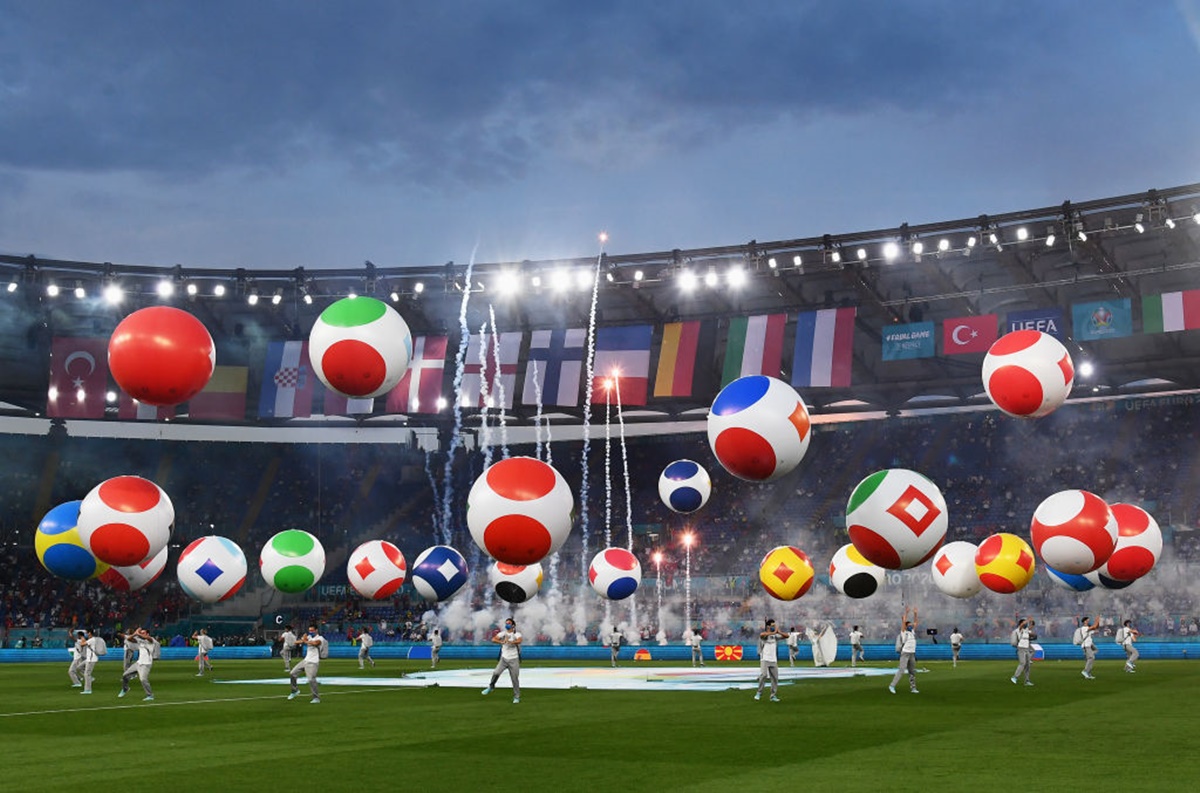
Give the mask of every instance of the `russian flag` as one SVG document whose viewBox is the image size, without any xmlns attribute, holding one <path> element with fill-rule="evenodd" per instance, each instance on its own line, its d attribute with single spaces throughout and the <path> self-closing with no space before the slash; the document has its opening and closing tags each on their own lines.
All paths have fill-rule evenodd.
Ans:
<svg viewBox="0 0 1200 793">
<path fill-rule="evenodd" d="M 853 342 L 856 314 L 856 307 L 801 312 L 797 318 L 797 331 L 793 362 L 791 384 L 798 387 L 850 387 L 851 381 Z"/>
<path fill-rule="evenodd" d="M 616 404 L 618 396 L 621 406 L 647 404 L 649 384 L 650 351 L 653 332 L 653 325 L 609 327 L 597 329 L 591 393 L 591 403 L 605 403 L 607 398 Z M 606 381 L 617 384 L 620 392 L 606 395 Z"/>
</svg>

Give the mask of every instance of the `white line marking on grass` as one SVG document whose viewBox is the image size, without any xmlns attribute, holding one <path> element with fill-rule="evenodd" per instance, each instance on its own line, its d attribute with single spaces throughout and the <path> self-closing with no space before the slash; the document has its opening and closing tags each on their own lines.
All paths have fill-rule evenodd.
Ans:
<svg viewBox="0 0 1200 793">
<path fill-rule="evenodd" d="M 69 708 L 7 713 L 0 713 L 0 718 L 100 711 L 108 711 L 157 707 L 209 704 L 229 702 L 280 699 L 286 700 L 286 694 L 276 694 L 264 696 L 236 697 L 165 702 L 159 701 L 134 703 L 105 706 Z M 371 693 L 392 690 L 383 688 L 330 692 L 322 692 L 322 699 L 332 696 Z"/>
</svg>

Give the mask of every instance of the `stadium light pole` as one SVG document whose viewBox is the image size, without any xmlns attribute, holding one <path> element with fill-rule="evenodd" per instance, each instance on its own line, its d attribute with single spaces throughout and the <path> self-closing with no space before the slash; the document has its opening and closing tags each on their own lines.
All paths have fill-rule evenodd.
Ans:
<svg viewBox="0 0 1200 793">
<path fill-rule="evenodd" d="M 662 618 L 662 603 L 663 599 L 661 573 L 662 551 L 656 551 L 651 555 L 656 567 L 656 585 L 657 607 L 656 634 L 663 633 Z"/>
<path fill-rule="evenodd" d="M 682 540 L 685 547 L 685 630 L 690 630 L 691 626 L 691 549 L 695 538 L 691 531 L 688 531 L 683 534 Z"/>
</svg>

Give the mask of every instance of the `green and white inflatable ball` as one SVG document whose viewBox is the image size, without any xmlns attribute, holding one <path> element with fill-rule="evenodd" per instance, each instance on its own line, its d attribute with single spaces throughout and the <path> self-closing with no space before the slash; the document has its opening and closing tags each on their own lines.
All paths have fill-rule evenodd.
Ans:
<svg viewBox="0 0 1200 793">
<path fill-rule="evenodd" d="M 382 301 L 369 297 L 359 296 L 338 300 L 323 311 L 314 324 L 309 336 L 309 356 L 318 378 L 330 389 L 348 398 L 373 398 L 391 391 L 404 376 L 412 356 L 413 341 L 409 327 L 399 313 Z"/>
<path fill-rule="evenodd" d="M 325 552 L 320 542 L 314 535 L 302 530 L 285 530 L 273 536 L 264 546 L 260 555 L 260 571 L 267 584 L 278 591 L 286 593 L 301 593 L 313 587 L 324 573 L 326 561 Z"/>
</svg>

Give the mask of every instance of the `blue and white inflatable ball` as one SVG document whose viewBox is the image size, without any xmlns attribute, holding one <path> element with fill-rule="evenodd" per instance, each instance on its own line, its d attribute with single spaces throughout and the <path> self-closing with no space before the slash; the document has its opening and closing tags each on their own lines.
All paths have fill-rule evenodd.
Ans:
<svg viewBox="0 0 1200 793">
<path fill-rule="evenodd" d="M 1080 592 L 1089 591 L 1097 585 L 1083 574 L 1069 574 L 1061 572 L 1052 568 L 1047 565 L 1042 565 L 1051 579 L 1056 584 L 1064 588 Z"/>
<path fill-rule="evenodd" d="M 686 459 L 671 462 L 661 473 L 658 487 L 660 498 L 665 505 L 674 512 L 686 514 L 695 512 L 705 505 L 711 493 L 711 480 L 707 471 L 697 463 Z"/>
<path fill-rule="evenodd" d="M 466 561 L 462 554 L 451 546 L 435 545 L 422 552 L 415 561 L 411 571 L 410 580 L 420 596 L 429 602 L 442 602 L 454 596 L 467 582 L 469 573 Z"/>
</svg>

